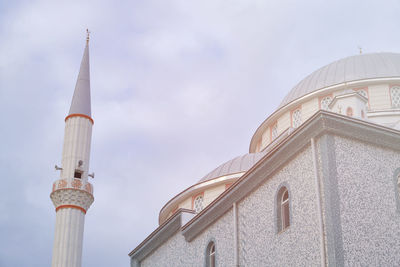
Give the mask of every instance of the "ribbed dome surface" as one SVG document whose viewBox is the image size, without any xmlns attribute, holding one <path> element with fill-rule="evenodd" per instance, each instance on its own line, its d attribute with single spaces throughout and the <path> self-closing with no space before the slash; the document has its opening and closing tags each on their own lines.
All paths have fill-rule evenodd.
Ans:
<svg viewBox="0 0 400 267">
<path fill-rule="evenodd" d="M 284 106 L 298 98 L 320 89 L 342 83 L 373 78 L 377 78 L 400 77 L 400 54 L 394 53 L 373 53 L 369 54 L 363 54 L 355 56 L 351 56 L 331 63 L 317 70 L 308 76 L 295 86 L 283 100 L 280 105 L 279 108 Z"/>
<path fill-rule="evenodd" d="M 233 159 L 226 162 L 215 169 L 202 178 L 199 182 L 207 181 L 208 180 L 227 175 L 246 171 L 248 170 L 265 155 L 264 151 L 259 153 L 254 153 L 246 154 L 242 156 L 239 156 Z"/>
</svg>

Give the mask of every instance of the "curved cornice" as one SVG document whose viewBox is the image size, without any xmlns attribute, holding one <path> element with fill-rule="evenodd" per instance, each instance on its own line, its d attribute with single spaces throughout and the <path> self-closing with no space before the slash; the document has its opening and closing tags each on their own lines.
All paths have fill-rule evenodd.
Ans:
<svg viewBox="0 0 400 267">
<path fill-rule="evenodd" d="M 276 121 L 278 118 L 286 112 L 307 101 L 314 97 L 322 95 L 338 90 L 347 88 L 351 86 L 352 87 L 362 86 L 366 84 L 372 85 L 383 82 L 400 82 L 400 77 L 389 77 L 387 78 L 377 78 L 365 79 L 348 82 L 337 84 L 319 89 L 312 92 L 308 94 L 298 98 L 287 104 L 279 108 L 263 121 L 260 125 L 256 130 L 251 139 L 249 147 L 249 153 L 255 153 L 256 146 L 257 142 L 269 124 Z"/>
<path fill-rule="evenodd" d="M 159 213 L 159 224 L 161 224 L 167 219 L 169 214 L 177 204 L 178 205 L 187 198 L 202 191 L 206 189 L 214 186 L 218 186 L 224 183 L 234 181 L 241 177 L 245 172 L 238 172 L 240 173 L 235 173 L 218 177 L 213 179 L 198 183 L 191 186 L 181 192 L 168 201 L 161 209 Z"/>
</svg>

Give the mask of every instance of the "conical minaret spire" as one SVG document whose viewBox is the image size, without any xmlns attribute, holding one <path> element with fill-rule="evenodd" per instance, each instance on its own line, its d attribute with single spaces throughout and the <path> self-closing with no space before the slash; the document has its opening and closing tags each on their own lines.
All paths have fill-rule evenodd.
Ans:
<svg viewBox="0 0 400 267">
<path fill-rule="evenodd" d="M 90 75 L 89 52 L 89 31 L 87 31 L 88 35 L 87 34 L 86 44 L 83 56 L 80 67 L 79 75 L 77 80 L 71 105 L 68 115 L 78 114 L 85 115 L 91 118 L 91 107 L 90 84 Z"/>
<path fill-rule="evenodd" d="M 93 193 L 93 186 L 88 181 L 88 177 L 93 120 L 91 116 L 90 83 L 89 52 L 88 36 L 75 89 L 69 113 L 65 119 L 65 129 L 61 168 L 56 166 L 56 169 L 61 170 L 60 178 L 54 182 L 50 197 L 56 209 L 56 221 L 52 263 L 52 267 L 81 267 L 81 262 L 85 214 L 94 200 Z"/>
</svg>

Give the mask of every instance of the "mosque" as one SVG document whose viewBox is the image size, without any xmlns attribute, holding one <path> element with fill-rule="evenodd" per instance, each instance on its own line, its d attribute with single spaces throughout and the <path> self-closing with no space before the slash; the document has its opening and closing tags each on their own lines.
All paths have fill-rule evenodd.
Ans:
<svg viewBox="0 0 400 267">
<path fill-rule="evenodd" d="M 348 57 L 326 65 L 307 76 L 290 91 L 275 111 L 256 130 L 250 142 L 249 153 L 235 158 L 217 167 L 194 184 L 169 200 L 161 209 L 159 215 L 159 227 L 129 253 L 131 267 L 160 266 L 400 266 L 400 53 L 371 53 Z M 81 267 L 82 248 L 85 214 L 94 200 L 89 168 L 92 125 L 90 95 L 89 40 L 88 36 L 69 113 L 65 119 L 65 132 L 61 167 L 56 166 L 61 176 L 54 182 L 50 196 L 56 210 L 56 220 L 52 267 Z"/>
<path fill-rule="evenodd" d="M 235 158 L 220 165 L 191 186 L 169 200 L 161 209 L 159 215 L 159 227 L 129 253 L 132 267 L 159 266 L 400 266 L 400 54 L 390 53 L 371 53 L 348 57 L 329 64 L 315 71 L 298 83 L 287 95 L 276 110 L 256 130 L 250 142 L 249 153 Z"/>
</svg>

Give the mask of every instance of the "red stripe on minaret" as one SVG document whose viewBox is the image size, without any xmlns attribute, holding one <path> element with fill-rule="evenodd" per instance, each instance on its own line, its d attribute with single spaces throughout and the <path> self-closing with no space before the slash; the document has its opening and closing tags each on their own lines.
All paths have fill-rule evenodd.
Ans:
<svg viewBox="0 0 400 267">
<path fill-rule="evenodd" d="M 55 210 L 56 210 L 56 213 L 59 209 L 66 208 L 72 208 L 77 209 L 81 211 L 85 214 L 86 214 L 86 210 L 79 206 L 73 205 L 60 205 L 62 206 L 58 206 Z"/>
<path fill-rule="evenodd" d="M 94 123 L 93 119 L 89 116 L 82 114 L 72 114 L 68 115 L 65 119 L 66 122 L 69 118 L 74 117 L 81 117 L 89 119 L 92 123 L 93 125 Z"/>
</svg>

